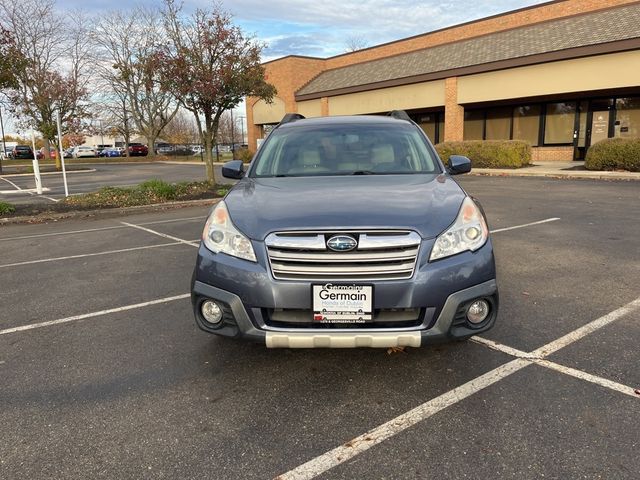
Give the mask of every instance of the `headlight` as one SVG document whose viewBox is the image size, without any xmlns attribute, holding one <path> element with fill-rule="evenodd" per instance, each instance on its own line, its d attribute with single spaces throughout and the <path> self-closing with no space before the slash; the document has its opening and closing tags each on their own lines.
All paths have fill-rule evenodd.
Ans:
<svg viewBox="0 0 640 480">
<path fill-rule="evenodd" d="M 430 256 L 430 261 L 450 256 L 465 251 L 475 251 L 484 245 L 488 238 L 488 229 L 483 216 L 480 210 L 470 197 L 466 197 L 462 204 L 455 222 L 447 230 L 437 237 Z"/>
<path fill-rule="evenodd" d="M 255 254 L 250 240 L 235 228 L 230 218 L 226 205 L 224 201 L 220 201 L 213 210 L 208 218 L 203 231 L 202 239 L 206 247 L 210 250 L 216 253 L 223 253 L 250 261 L 256 262 Z"/>
</svg>

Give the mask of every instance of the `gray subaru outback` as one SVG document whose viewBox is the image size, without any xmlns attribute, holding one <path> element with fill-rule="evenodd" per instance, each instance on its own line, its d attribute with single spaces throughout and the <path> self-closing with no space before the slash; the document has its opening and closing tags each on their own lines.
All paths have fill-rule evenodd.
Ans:
<svg viewBox="0 0 640 480">
<path fill-rule="evenodd" d="M 205 224 L 192 281 L 192 303 L 198 326 L 207 332 L 261 342 L 268 347 L 415 347 L 434 342 L 466 338 L 492 328 L 499 309 L 493 249 L 482 207 L 462 189 L 451 176 L 470 171 L 469 159 L 453 155 L 444 166 L 424 132 L 403 112 L 393 112 L 388 116 L 350 116 L 307 119 L 291 113 L 271 132 L 245 172 L 241 161 L 228 162 L 221 171 L 225 177 L 241 179 L 212 210 Z"/>
</svg>

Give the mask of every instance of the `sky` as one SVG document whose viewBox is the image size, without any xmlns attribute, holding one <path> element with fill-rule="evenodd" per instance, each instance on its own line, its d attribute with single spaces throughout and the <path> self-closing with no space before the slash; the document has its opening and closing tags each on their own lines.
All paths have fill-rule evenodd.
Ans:
<svg viewBox="0 0 640 480">
<path fill-rule="evenodd" d="M 235 22 L 246 32 L 253 34 L 268 45 L 263 54 L 264 61 L 292 54 L 324 57 L 345 53 L 348 39 L 357 38 L 367 46 L 387 42 L 538 3 L 546 0 L 372 0 L 365 1 L 341 0 L 221 0 L 222 7 L 233 14 Z M 109 10 L 127 8 L 136 2 L 121 3 L 111 0 L 56 0 L 59 7 L 65 9 L 83 8 L 88 13 L 107 14 Z M 205 8 L 213 4 L 212 0 L 184 0 L 184 9 Z M 138 2 L 147 5 L 160 4 L 162 0 L 142 0 Z"/>
<path fill-rule="evenodd" d="M 349 39 L 357 39 L 359 44 L 367 47 L 419 34 L 543 2 L 548 0 L 370 0 L 364 1 L 344 0 L 220 0 L 223 9 L 231 13 L 237 25 L 266 45 L 263 55 L 263 62 L 291 54 L 320 57 L 327 57 L 345 53 Z M 148 6 L 160 5 L 163 0 L 134 0 L 123 2 L 116 0 L 56 0 L 57 7 L 64 11 L 83 10 L 88 16 L 105 17 L 113 10 L 126 10 L 140 4 Z M 185 12 L 200 8 L 209 8 L 215 0 L 183 0 Z M 7 115 L 5 119 L 5 130 L 13 131 L 13 120 Z M 235 109 L 238 115 L 244 114 L 244 104 Z"/>
</svg>

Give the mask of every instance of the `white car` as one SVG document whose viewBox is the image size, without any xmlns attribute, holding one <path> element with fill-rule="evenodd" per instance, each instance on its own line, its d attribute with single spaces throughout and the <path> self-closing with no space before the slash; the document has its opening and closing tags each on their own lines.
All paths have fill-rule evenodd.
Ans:
<svg viewBox="0 0 640 480">
<path fill-rule="evenodd" d="M 73 149 L 72 156 L 75 158 L 92 157 L 96 157 L 97 155 L 96 151 L 94 148 L 86 146 L 78 146 Z"/>
</svg>

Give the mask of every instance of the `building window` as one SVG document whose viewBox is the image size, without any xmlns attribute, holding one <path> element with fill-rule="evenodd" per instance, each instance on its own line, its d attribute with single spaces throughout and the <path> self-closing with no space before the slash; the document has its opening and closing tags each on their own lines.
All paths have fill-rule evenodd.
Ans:
<svg viewBox="0 0 640 480">
<path fill-rule="evenodd" d="M 438 140 L 436 137 L 436 116 L 435 112 L 434 114 L 420 115 L 417 120 L 418 125 L 419 125 L 434 145 Z"/>
<path fill-rule="evenodd" d="M 508 107 L 504 108 L 496 108 L 488 110 L 486 115 L 485 134 L 485 140 L 509 140 L 511 135 L 511 116 L 512 112 L 511 108 Z"/>
<path fill-rule="evenodd" d="M 513 113 L 513 140 L 522 140 L 530 142 L 533 147 L 538 145 L 539 132 L 540 105 L 529 105 L 514 108 Z"/>
<path fill-rule="evenodd" d="M 545 125 L 544 144 L 572 144 L 575 125 L 576 106 L 575 102 L 549 103 L 546 107 Z"/>
<path fill-rule="evenodd" d="M 483 140 L 484 132 L 484 117 L 485 115 L 483 110 L 469 110 L 464 112 L 464 129 L 463 140 Z"/>
<path fill-rule="evenodd" d="M 640 97 L 629 97 L 627 98 L 618 98 L 616 101 L 616 110 L 615 135 L 616 137 L 627 138 L 640 138 Z"/>
</svg>

